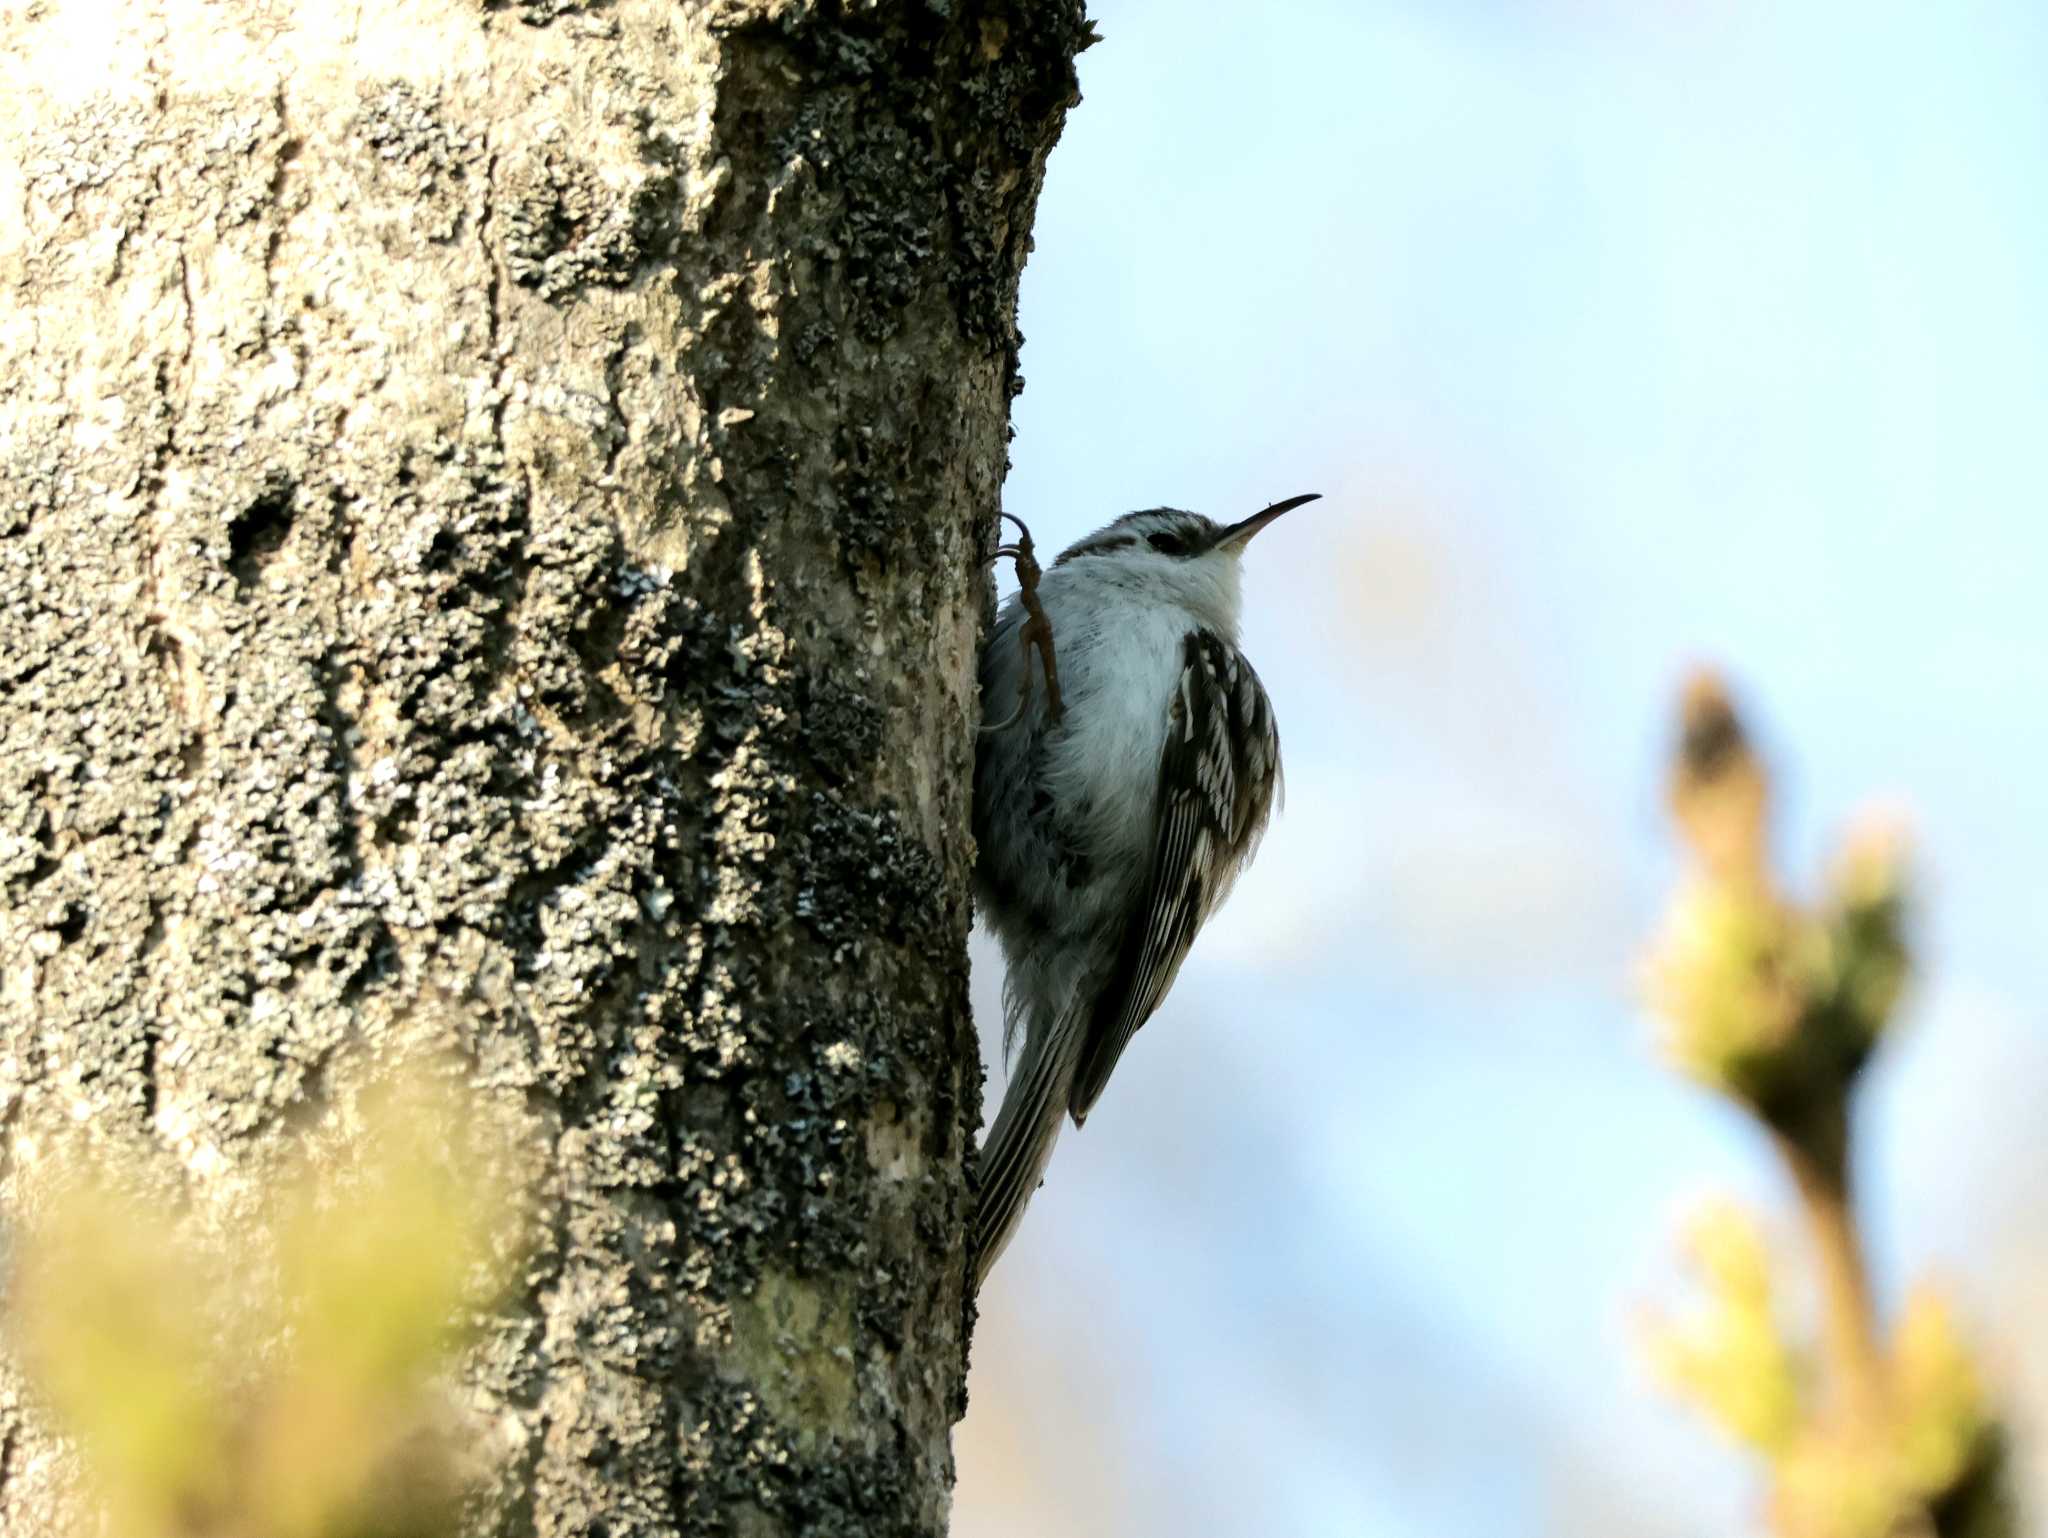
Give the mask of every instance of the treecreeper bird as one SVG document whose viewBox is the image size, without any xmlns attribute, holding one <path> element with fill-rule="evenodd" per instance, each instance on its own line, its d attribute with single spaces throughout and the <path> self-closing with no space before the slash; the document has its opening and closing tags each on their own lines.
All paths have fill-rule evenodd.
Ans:
<svg viewBox="0 0 2048 1538">
<path fill-rule="evenodd" d="M 1274 712 L 1258 677 L 1238 646 L 1241 554 L 1254 535 L 1313 494 L 1282 500 L 1233 525 L 1169 508 L 1130 513 L 1072 545 L 1040 576 L 1026 551 L 1018 559 L 1023 588 L 1003 605 L 979 659 L 983 707 L 993 719 L 978 740 L 973 809 L 976 904 L 1005 954 L 1005 1054 L 1023 1037 L 1000 1111 L 982 1148 L 974 1262 L 977 1288 L 1003 1250 L 1043 1174 L 1065 1117 L 1084 1123 L 1131 1038 L 1164 1001 L 1197 933 L 1253 856 L 1281 778 Z"/>
</svg>

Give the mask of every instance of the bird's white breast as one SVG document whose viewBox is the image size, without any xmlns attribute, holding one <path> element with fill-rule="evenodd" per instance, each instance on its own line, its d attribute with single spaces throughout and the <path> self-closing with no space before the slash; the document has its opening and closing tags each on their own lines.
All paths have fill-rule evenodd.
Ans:
<svg viewBox="0 0 2048 1538">
<path fill-rule="evenodd" d="M 1049 572 L 1038 589 L 1056 640 L 1058 671 L 1067 718 L 1046 739 L 1045 784 L 1066 821 L 1085 827 L 1085 845 L 1097 853 L 1097 873 L 1134 887 L 1145 878 L 1151 855 L 1160 764 L 1188 636 L 1201 623 L 1180 604 L 1150 600 L 1095 577 L 1086 561 Z"/>
</svg>

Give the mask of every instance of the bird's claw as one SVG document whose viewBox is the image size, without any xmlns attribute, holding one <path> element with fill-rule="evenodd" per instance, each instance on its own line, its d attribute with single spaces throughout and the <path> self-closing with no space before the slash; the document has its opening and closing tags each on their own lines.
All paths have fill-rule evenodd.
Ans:
<svg viewBox="0 0 2048 1538">
<path fill-rule="evenodd" d="M 1022 520 L 1005 512 L 998 515 L 1016 526 L 1019 535 L 1013 543 L 999 545 L 990 559 L 1012 558 L 1019 581 L 1019 598 L 1028 618 L 1019 631 L 1020 643 L 1026 651 L 1037 650 L 1048 687 L 1050 719 L 1055 722 L 1062 720 L 1064 707 L 1057 672 L 1052 627 L 1036 592 L 1043 571 L 1036 560 L 1030 531 Z M 1031 696 L 1033 670 L 1028 662 L 1021 673 L 1018 706 L 1001 722 L 980 726 L 980 733 L 989 734 L 1010 729 L 1024 718 Z"/>
</svg>

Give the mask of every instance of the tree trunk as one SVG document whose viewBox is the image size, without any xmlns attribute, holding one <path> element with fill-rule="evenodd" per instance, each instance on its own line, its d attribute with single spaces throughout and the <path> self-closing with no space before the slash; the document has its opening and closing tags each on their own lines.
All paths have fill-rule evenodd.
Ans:
<svg viewBox="0 0 2048 1538">
<path fill-rule="evenodd" d="M 0 429 L 0 1099 L 11 1193 L 79 1127 L 100 1152 L 145 1150 L 202 1209 L 238 1213 L 347 1075 L 428 1046 L 460 1051 L 480 1085 L 519 1099 L 547 1153 L 550 1231 L 521 1311 L 482 1347 L 474 1372 L 505 1457 L 479 1526 L 542 1534 L 941 1533 L 969 1323 L 963 1247 L 980 1080 L 965 987 L 973 672 L 1016 366 L 1015 295 L 1037 191 L 1087 37 L 1079 0 L 960 0 L 869 6 L 811 0 L 378 0 L 281 6 L 270 0 L 37 1 L 1 12 Z M 53 1532 L 59 1458 L 11 1378 L 0 1395 L 0 1532 Z"/>
</svg>

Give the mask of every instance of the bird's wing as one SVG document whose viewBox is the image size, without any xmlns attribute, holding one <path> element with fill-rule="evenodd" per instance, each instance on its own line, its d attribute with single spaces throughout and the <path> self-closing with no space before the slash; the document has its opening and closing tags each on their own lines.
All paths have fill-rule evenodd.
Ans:
<svg viewBox="0 0 2048 1538">
<path fill-rule="evenodd" d="M 1132 1037 L 1163 1001 L 1200 928 L 1250 857 L 1268 816 L 1279 777 L 1278 739 L 1270 703 L 1251 665 L 1234 646 L 1203 629 L 1186 635 L 1183 665 L 1170 706 L 1170 725 L 1160 765 L 1153 850 L 1146 890 L 1126 929 L 1111 978 L 1099 993 L 1068 1106 L 1077 1125 L 1084 1120 Z"/>
</svg>

